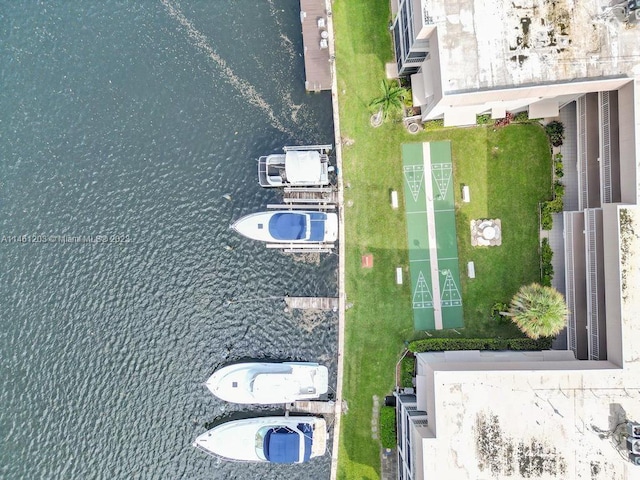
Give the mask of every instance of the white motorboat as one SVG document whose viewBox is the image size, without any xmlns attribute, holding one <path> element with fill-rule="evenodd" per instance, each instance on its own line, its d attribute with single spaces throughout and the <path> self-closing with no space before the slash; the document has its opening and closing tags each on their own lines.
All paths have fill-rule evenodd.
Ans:
<svg viewBox="0 0 640 480">
<path fill-rule="evenodd" d="M 312 458 L 324 455 L 326 451 L 327 435 L 326 421 L 322 418 L 307 416 L 296 417 L 292 416 L 283 416 L 279 417 L 260 417 L 226 422 L 204 433 L 196 438 L 194 446 L 217 457 L 234 461 L 285 463 L 300 463 L 307 462 Z"/>
<path fill-rule="evenodd" d="M 332 212 L 274 210 L 272 211 L 260 212 L 248 215 L 235 222 L 231 227 L 242 235 L 251 239 L 268 242 L 283 244 L 294 243 L 305 244 L 333 243 L 338 237 L 338 219 L 337 214 Z"/>
<path fill-rule="evenodd" d="M 261 156 L 258 160 L 258 177 L 261 187 L 304 186 L 324 186 L 330 184 L 329 174 L 333 169 L 329 164 L 329 158 L 328 153 L 331 149 L 332 145 L 312 145 L 308 146 L 288 146 L 283 148 L 284 153 Z"/>
<path fill-rule="evenodd" d="M 306 362 L 263 363 L 249 362 L 230 365 L 218 370 L 207 380 L 206 385 L 213 394 L 221 399 L 232 403 L 247 404 L 263 404 L 288 403 L 296 401 L 317 399 L 321 395 L 328 392 L 328 371 L 326 367 L 316 363 Z"/>
</svg>

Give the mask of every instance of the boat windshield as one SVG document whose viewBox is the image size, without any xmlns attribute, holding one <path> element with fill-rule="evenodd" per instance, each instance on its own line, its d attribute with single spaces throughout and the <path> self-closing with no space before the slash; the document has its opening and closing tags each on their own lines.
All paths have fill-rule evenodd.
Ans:
<svg viewBox="0 0 640 480">
<path fill-rule="evenodd" d="M 257 456 L 262 460 L 267 460 L 264 450 L 264 441 L 265 437 L 269 431 L 272 427 L 267 426 L 261 428 L 256 432 L 255 441 L 255 448 Z"/>
</svg>

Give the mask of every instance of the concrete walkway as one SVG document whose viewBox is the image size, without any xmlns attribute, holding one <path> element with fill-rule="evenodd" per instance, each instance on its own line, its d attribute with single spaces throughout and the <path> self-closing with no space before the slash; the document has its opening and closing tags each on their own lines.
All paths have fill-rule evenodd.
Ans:
<svg viewBox="0 0 640 480">
<path fill-rule="evenodd" d="M 344 287 L 345 281 L 345 240 L 344 217 L 344 203 L 341 148 L 342 147 L 339 114 L 337 79 L 335 64 L 335 40 L 332 17 L 332 7 L 331 0 L 325 0 L 327 15 L 327 31 L 329 35 L 329 59 L 331 70 L 331 91 L 334 127 L 334 136 L 338 185 L 338 205 L 339 227 L 338 250 L 339 260 L 338 283 L 339 288 L 338 299 L 338 344 L 337 377 L 331 460 L 331 480 L 337 480 L 338 464 L 338 457 L 340 442 L 340 433 L 343 398 L 342 389 L 344 365 L 344 339 L 345 331 L 344 327 L 346 298 Z"/>
</svg>

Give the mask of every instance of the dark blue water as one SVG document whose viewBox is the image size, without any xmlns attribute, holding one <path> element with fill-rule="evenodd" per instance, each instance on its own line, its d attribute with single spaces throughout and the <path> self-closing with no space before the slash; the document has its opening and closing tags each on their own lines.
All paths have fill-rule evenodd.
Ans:
<svg viewBox="0 0 640 480">
<path fill-rule="evenodd" d="M 239 479 L 328 479 L 330 455 L 303 465 L 284 466 L 223 463 L 191 447 L 192 440 L 217 420 L 255 409 L 227 404 L 214 398 L 202 384 L 218 365 L 246 357 L 311 360 L 328 364 L 335 384 L 336 320 L 332 314 L 318 317 L 283 312 L 282 295 L 336 295 L 336 255 L 323 255 L 318 262 L 289 256 L 238 236 L 227 227 L 236 219 L 277 201 L 277 192 L 257 186 L 255 158 L 290 144 L 333 142 L 330 95 L 305 93 L 298 0 L 206 0 L 178 3 L 171 1 L 60 1 L 10 1 L 0 5 L 0 327 L 0 477 L 4 479 L 174 478 Z"/>
</svg>

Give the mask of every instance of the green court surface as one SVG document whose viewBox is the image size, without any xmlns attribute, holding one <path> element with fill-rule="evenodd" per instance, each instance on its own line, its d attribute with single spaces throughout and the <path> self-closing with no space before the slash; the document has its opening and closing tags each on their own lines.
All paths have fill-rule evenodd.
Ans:
<svg viewBox="0 0 640 480">
<path fill-rule="evenodd" d="M 416 330 L 427 330 L 447 328 L 458 328 L 463 326 L 463 315 L 458 258 L 455 217 L 453 171 L 450 142 L 402 144 L 405 199 L 407 217 L 408 243 L 414 317 L 414 326 Z"/>
</svg>

